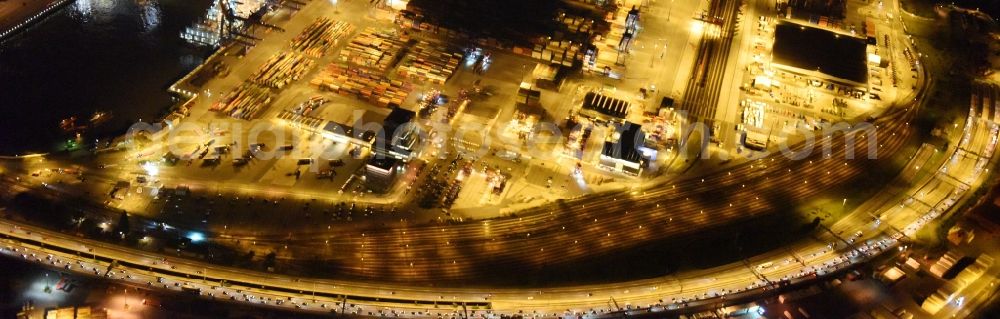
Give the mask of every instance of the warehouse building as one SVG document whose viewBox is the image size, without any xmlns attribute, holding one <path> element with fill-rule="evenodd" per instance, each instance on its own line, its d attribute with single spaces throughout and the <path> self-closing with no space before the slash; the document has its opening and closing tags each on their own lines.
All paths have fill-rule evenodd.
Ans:
<svg viewBox="0 0 1000 319">
<path fill-rule="evenodd" d="M 419 128 L 411 123 L 415 116 L 415 112 L 395 106 L 383 122 L 382 128 L 383 132 L 376 136 L 372 148 L 374 156 L 369 159 L 365 167 L 365 178 L 367 186 L 374 192 L 387 192 L 392 188 L 399 174 L 405 170 L 405 163 L 419 154 L 418 147 L 420 139 L 420 133 Z"/>
<path fill-rule="evenodd" d="M 379 134 L 372 149 L 377 157 L 388 158 L 393 158 L 407 161 L 417 155 L 416 148 L 419 142 L 419 127 L 410 122 L 414 119 L 416 113 L 396 106 L 385 119 L 382 126 L 383 134 Z"/>
<path fill-rule="evenodd" d="M 868 89 L 867 45 L 864 39 L 823 29 L 806 26 L 783 20 L 775 26 L 772 65 L 776 70 L 803 77 L 815 86 L 837 86 L 847 89 L 860 98 Z"/>
<path fill-rule="evenodd" d="M 628 101 L 593 92 L 587 92 L 583 101 L 581 114 L 585 115 L 589 117 L 607 120 L 623 119 L 628 117 L 631 105 Z"/>
</svg>

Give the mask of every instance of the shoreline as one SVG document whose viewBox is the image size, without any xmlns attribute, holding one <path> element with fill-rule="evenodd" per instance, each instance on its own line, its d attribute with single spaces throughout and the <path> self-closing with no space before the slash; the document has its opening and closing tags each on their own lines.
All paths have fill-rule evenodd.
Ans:
<svg viewBox="0 0 1000 319">
<path fill-rule="evenodd" d="M 19 8 L 9 8 L 16 5 L 17 1 L 6 0 L 0 7 L 0 15 L 14 17 L 11 19 L 4 19 L 12 22 L 5 25 L 0 25 L 0 43 L 4 42 L 8 38 L 19 34 L 39 21 L 56 11 L 75 1 L 76 0 L 57 0 L 43 4 L 37 1 L 30 1 L 31 6 L 28 6 L 29 1 L 22 1 L 22 6 Z"/>
<path fill-rule="evenodd" d="M 193 92 L 186 89 L 180 88 L 207 65 L 212 61 L 216 60 L 220 55 L 230 49 L 232 44 L 221 46 L 212 51 L 203 62 L 190 71 L 181 74 L 179 79 L 170 83 L 165 91 L 169 94 L 177 97 L 178 101 L 172 103 L 168 106 L 159 110 L 158 114 L 151 119 L 150 124 L 159 123 L 175 115 L 185 118 L 189 112 L 184 108 L 193 102 L 200 96 L 200 92 Z M 41 157 L 68 152 L 68 150 L 58 150 L 48 149 L 36 151 L 23 150 L 9 154 L 0 154 L 0 160 L 21 160 L 29 158 Z M 104 136 L 102 139 L 109 139 L 115 141 L 125 136 L 128 130 L 127 126 L 119 132 L 112 132 Z M 62 0 L 59 2 L 66 3 L 72 2 L 76 0 Z M 107 148 L 114 148 L 116 145 L 112 145 Z M 0 38 L 0 44 L 4 41 Z M 66 5 L 61 3 L 60 7 Z M 106 148 L 100 150 L 106 150 Z"/>
<path fill-rule="evenodd" d="M 184 74 L 177 80 L 170 84 L 167 89 L 167 92 L 178 96 L 183 102 L 176 103 L 167 109 L 161 117 L 157 118 L 155 122 L 161 122 L 175 114 L 182 116 L 181 118 L 186 118 L 189 111 L 184 107 L 194 102 L 201 94 L 196 91 L 190 91 L 184 88 L 180 88 L 207 65 L 218 58 L 224 52 L 230 49 L 233 44 L 227 44 L 217 48 L 209 55 L 205 58 L 203 62 L 188 72 Z"/>
</svg>

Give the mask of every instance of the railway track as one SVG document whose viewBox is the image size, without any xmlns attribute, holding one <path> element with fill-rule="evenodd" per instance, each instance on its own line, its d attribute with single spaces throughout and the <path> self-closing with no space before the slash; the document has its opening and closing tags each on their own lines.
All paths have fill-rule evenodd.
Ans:
<svg viewBox="0 0 1000 319">
<path fill-rule="evenodd" d="M 692 75 L 688 82 L 680 105 L 680 109 L 688 112 L 689 119 L 703 123 L 711 127 L 714 120 L 729 55 L 732 45 L 735 31 L 737 10 L 743 1 L 735 1 L 715 0 L 710 3 L 707 20 L 715 20 L 718 16 L 720 24 L 704 22 L 703 34 L 699 43 L 697 57 Z"/>
</svg>

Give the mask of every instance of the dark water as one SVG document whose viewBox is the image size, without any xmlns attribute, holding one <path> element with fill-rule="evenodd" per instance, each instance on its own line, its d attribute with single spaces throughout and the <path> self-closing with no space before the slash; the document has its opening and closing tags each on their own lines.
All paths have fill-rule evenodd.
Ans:
<svg viewBox="0 0 1000 319">
<path fill-rule="evenodd" d="M 84 133 L 87 141 L 117 134 L 139 119 L 148 121 L 160 116 L 175 102 L 165 88 L 202 62 L 210 51 L 190 45 L 179 38 L 181 30 L 199 18 L 209 5 L 210 0 L 77 0 L 20 35 L 0 44 L 0 155 L 22 154 L 26 152 L 42 152 L 65 146 L 65 141 L 74 136 L 59 129 L 59 120 L 75 115 L 83 125 L 96 110 L 109 111 L 115 116 L 111 120 Z"/>
<path fill-rule="evenodd" d="M 978 10 L 982 11 L 995 19 L 1000 18 L 1000 0 L 951 0 L 949 1 L 938 1 L 938 3 L 947 4 L 951 3 L 964 8 Z"/>
</svg>

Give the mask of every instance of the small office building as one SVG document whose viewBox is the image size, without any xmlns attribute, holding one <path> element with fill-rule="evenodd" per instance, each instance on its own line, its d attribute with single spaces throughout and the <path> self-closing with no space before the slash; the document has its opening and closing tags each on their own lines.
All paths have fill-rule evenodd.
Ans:
<svg viewBox="0 0 1000 319">
<path fill-rule="evenodd" d="M 402 161 L 394 158 L 385 158 L 371 157 L 366 164 L 365 177 L 366 186 L 374 192 L 384 193 L 390 190 L 396 181 L 398 172 L 401 171 L 401 167 Z"/>
<path fill-rule="evenodd" d="M 640 125 L 625 121 L 627 122 L 613 123 L 614 131 L 609 134 L 604 142 L 599 161 L 599 167 L 609 170 L 635 176 L 639 176 L 647 165 L 648 159 L 642 152 L 645 142 L 645 135 Z"/>
</svg>

